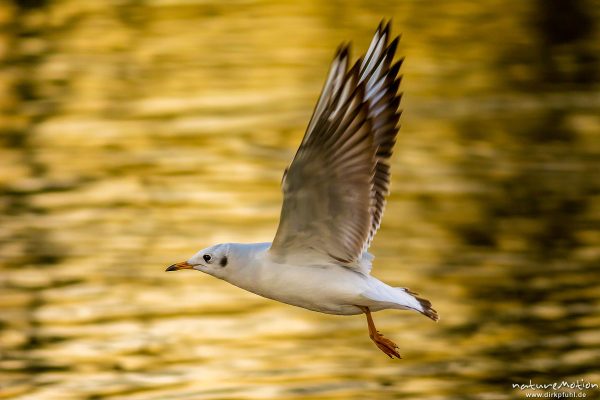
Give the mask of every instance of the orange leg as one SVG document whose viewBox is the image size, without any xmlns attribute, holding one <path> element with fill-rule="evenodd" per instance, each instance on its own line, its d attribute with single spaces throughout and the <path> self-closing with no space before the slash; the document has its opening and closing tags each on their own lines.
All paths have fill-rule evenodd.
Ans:
<svg viewBox="0 0 600 400">
<path fill-rule="evenodd" d="M 369 307 L 357 306 L 364 312 L 367 318 L 368 327 L 369 333 L 370 338 L 376 345 L 379 349 L 391 358 L 395 357 L 400 359 L 401 357 L 397 350 L 398 346 L 393 342 L 385 337 L 377 331 L 369 309 Z"/>
</svg>

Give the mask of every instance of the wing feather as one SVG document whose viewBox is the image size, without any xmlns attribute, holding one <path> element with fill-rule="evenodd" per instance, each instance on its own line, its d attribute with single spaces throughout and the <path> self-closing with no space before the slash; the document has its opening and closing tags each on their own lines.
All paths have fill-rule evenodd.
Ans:
<svg viewBox="0 0 600 400">
<path fill-rule="evenodd" d="M 379 227 L 385 204 L 385 198 L 389 191 L 390 173 L 389 163 L 398 130 L 400 96 L 397 94 L 400 82 L 398 77 L 401 61 L 392 64 L 399 38 L 389 43 L 390 24 L 381 22 L 364 57 L 349 68 L 349 43 L 339 47 L 332 63 L 324 86 L 300 146 L 282 181 L 284 198 L 279 226 L 270 250 L 272 256 L 300 262 L 308 260 L 334 263 L 360 269 L 360 260 Z"/>
</svg>

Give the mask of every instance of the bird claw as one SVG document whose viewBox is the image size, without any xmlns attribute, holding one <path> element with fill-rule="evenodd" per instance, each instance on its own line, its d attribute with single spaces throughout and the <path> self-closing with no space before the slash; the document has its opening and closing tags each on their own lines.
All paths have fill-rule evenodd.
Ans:
<svg viewBox="0 0 600 400">
<path fill-rule="evenodd" d="M 372 339 L 376 346 L 389 357 L 393 359 L 395 357 L 400 359 L 402 358 L 397 350 L 398 346 L 392 341 L 388 339 L 378 332 L 376 332 L 376 335 L 373 335 Z"/>
</svg>

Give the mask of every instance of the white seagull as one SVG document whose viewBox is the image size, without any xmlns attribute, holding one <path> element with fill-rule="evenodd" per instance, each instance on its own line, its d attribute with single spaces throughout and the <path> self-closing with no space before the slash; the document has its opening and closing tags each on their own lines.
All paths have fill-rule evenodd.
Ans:
<svg viewBox="0 0 600 400">
<path fill-rule="evenodd" d="M 272 243 L 230 243 L 218 244 L 201 250 L 186 261 L 168 266 L 167 271 L 192 269 L 204 272 L 246 290 L 270 299 L 322 313 L 341 315 L 366 314 L 370 339 L 389 357 L 401 358 L 396 344 L 378 332 L 370 313 L 386 309 L 415 310 L 437 322 L 438 316 L 428 300 L 421 298 L 406 288 L 390 286 L 370 275 L 373 257 L 367 250 L 380 224 L 390 184 L 390 159 L 399 127 L 401 93 L 397 93 L 401 79 L 398 73 L 403 60 L 393 61 L 399 37 L 390 40 L 390 24 L 382 21 L 379 26 L 364 57 L 349 68 L 350 44 L 342 44 L 335 55 L 325 84 L 300 146 L 290 166 L 285 170 L 282 181 L 283 203 L 278 230 Z"/>
</svg>

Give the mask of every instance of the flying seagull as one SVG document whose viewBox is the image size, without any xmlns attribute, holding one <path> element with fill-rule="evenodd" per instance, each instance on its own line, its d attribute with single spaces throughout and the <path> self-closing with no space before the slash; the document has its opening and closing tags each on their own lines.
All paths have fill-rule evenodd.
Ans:
<svg viewBox="0 0 600 400">
<path fill-rule="evenodd" d="M 378 348 L 391 358 L 401 358 L 396 344 L 377 331 L 370 312 L 388 309 L 415 310 L 437 322 L 438 316 L 430 302 L 406 288 L 390 286 L 370 275 L 373 257 L 367 250 L 380 224 L 390 184 L 390 159 L 399 127 L 401 93 L 397 92 L 402 77 L 398 75 L 403 60 L 394 61 L 399 36 L 390 41 L 390 23 L 382 20 L 365 55 L 350 67 L 350 44 L 342 44 L 334 57 L 325 84 L 297 153 L 284 173 L 282 181 L 283 201 L 278 230 L 272 243 L 230 243 L 218 244 L 201 250 L 186 261 L 171 265 L 166 270 L 192 269 L 204 272 L 246 290 L 267 298 L 318 312 L 339 315 L 366 314 L 369 336 Z"/>
</svg>

